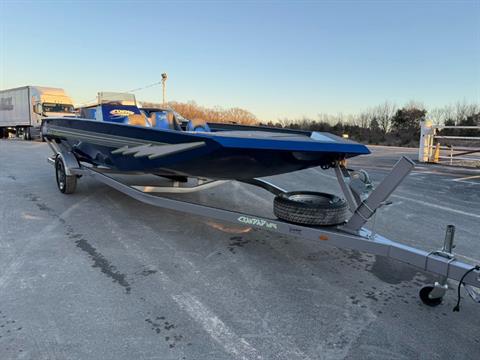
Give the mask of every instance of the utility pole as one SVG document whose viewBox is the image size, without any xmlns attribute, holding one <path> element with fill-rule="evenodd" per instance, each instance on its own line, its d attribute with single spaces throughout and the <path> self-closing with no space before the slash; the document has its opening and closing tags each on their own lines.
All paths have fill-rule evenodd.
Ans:
<svg viewBox="0 0 480 360">
<path fill-rule="evenodd" d="M 166 87 L 167 73 L 162 73 L 161 75 L 162 79 L 162 83 L 163 99 L 163 106 L 167 105 L 166 104 Z"/>
</svg>

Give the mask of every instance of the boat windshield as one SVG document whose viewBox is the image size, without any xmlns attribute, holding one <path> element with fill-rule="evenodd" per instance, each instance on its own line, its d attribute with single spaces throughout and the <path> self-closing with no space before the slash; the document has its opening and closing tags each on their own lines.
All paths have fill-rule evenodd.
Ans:
<svg viewBox="0 0 480 360">
<path fill-rule="evenodd" d="M 43 110 L 45 112 L 68 113 L 74 113 L 74 109 L 73 105 L 69 104 L 46 103 L 45 103 L 42 104 Z"/>
<path fill-rule="evenodd" d="M 126 93 L 108 92 L 100 92 L 98 95 L 98 103 L 100 104 L 123 105 L 131 105 L 136 106 L 136 102 L 135 97 L 133 94 Z"/>
</svg>

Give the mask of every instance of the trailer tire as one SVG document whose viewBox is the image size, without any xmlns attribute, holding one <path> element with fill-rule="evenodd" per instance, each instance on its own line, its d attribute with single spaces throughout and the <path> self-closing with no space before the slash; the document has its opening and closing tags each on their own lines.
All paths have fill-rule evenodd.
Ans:
<svg viewBox="0 0 480 360">
<path fill-rule="evenodd" d="M 4 128 L 0 128 L 0 139 L 4 138 L 5 136 L 5 130 Z"/>
<path fill-rule="evenodd" d="M 274 213 L 278 218 L 292 223 L 308 225 L 313 225 L 328 226 L 340 224 L 346 221 L 348 214 L 348 205 L 345 200 L 333 194 L 305 191 L 297 191 L 284 193 L 276 196 L 274 200 Z"/>
<path fill-rule="evenodd" d="M 57 156 L 55 162 L 55 166 L 56 178 L 57 186 L 60 191 L 65 194 L 70 194 L 74 192 L 76 188 L 77 180 L 77 175 L 67 175 L 65 165 L 63 159 L 59 156 Z"/>
</svg>

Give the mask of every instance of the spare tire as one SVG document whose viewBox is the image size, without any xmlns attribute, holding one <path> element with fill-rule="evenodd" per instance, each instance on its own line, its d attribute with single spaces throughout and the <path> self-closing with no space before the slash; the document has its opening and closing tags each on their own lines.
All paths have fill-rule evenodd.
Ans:
<svg viewBox="0 0 480 360">
<path fill-rule="evenodd" d="M 284 193 L 276 196 L 274 200 L 274 214 L 280 219 L 293 223 L 307 225 L 313 225 L 328 226 L 340 224 L 346 221 L 348 214 L 348 205 L 345 200 L 335 195 L 326 193 L 305 191 L 297 191 Z"/>
</svg>

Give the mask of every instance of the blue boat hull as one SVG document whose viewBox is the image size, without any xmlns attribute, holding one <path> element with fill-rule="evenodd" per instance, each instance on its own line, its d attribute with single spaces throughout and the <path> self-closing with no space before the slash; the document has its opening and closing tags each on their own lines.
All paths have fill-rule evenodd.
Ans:
<svg viewBox="0 0 480 360">
<path fill-rule="evenodd" d="M 249 127 L 245 132 L 241 125 L 227 131 L 207 133 L 164 130 L 74 118 L 45 119 L 42 132 L 46 138 L 63 144 L 71 150 L 79 160 L 98 166 L 103 166 L 123 172 L 142 172 L 163 175 L 173 175 L 214 179 L 248 179 L 286 173 L 317 166 L 327 167 L 337 161 L 354 156 L 370 153 L 365 146 L 327 134 L 320 135 L 324 141 L 313 140 L 309 133 L 301 134 L 297 131 L 292 132 Z M 123 149 L 133 149 L 143 146 L 158 151 L 185 144 L 186 150 L 169 152 L 157 157 L 121 153 Z"/>
</svg>

